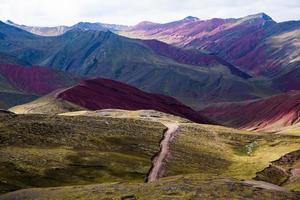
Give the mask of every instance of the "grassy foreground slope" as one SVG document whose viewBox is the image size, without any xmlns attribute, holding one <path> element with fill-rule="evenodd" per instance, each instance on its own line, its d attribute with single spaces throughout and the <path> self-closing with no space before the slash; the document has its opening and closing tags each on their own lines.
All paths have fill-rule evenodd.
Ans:
<svg viewBox="0 0 300 200">
<path fill-rule="evenodd" d="M 54 116 L 38 115 L 18 115 L 0 114 L 0 193 L 31 187 L 43 187 L 86 184 L 129 180 L 143 182 L 151 165 L 151 158 L 159 149 L 159 142 L 165 127 L 159 123 L 142 121 L 133 119 L 120 119 L 78 116 L 76 117 Z"/>
<path fill-rule="evenodd" d="M 31 189 L 23 190 L 1 196 L 0 195 L 0 200 L 16 200 L 20 199 L 25 200 L 29 200 L 33 199 L 38 200 L 71 200 L 75 199 L 80 200 L 105 200 L 109 199 L 134 200 L 139 199 L 152 200 L 154 199 L 159 200 L 180 199 L 178 200 L 197 199 L 250 199 L 263 200 L 268 199 L 277 200 L 275 199 L 296 200 L 300 198 L 299 194 L 293 192 L 273 190 L 262 188 L 253 187 L 253 185 L 243 182 L 231 179 L 214 179 L 203 180 L 191 175 L 187 176 L 181 176 L 165 178 L 157 182 L 149 183 L 115 183 L 81 186 L 60 187 L 58 188 Z"/>
<path fill-rule="evenodd" d="M 268 167 L 261 171 L 257 173 L 256 180 L 260 180 L 269 182 L 278 185 L 283 185 L 288 188 L 296 190 L 300 188 L 300 148 L 299 150 L 291 152 L 272 162 L 271 163 Z"/>
<path fill-rule="evenodd" d="M 197 124 L 178 117 L 153 111 L 135 111 L 113 110 L 102 110 L 98 111 L 82 111 L 62 114 L 72 116 L 78 115 L 97 116 L 119 118 L 142 118 L 146 120 L 171 121 L 178 123 L 180 126 L 180 131 L 175 140 L 171 145 L 171 156 L 168 160 L 165 171 L 165 177 L 184 174 L 193 174 L 204 179 L 214 177 L 230 177 L 238 179 L 251 179 L 255 177 L 256 173 L 266 168 L 274 161 L 289 153 L 300 149 L 300 139 L 299 135 L 293 133 L 285 132 L 274 134 L 244 131 L 221 126 Z M 293 189 L 300 191 L 299 185 L 295 182 L 291 181 L 287 187 L 293 185 Z M 299 158 L 294 158 L 295 162 L 298 162 Z M 273 183 L 277 184 L 276 182 L 266 181 Z M 299 180 L 294 178 L 295 181 Z"/>
<path fill-rule="evenodd" d="M 264 184 L 258 188 L 252 183 L 239 180 L 255 178 L 257 172 L 261 171 L 274 161 L 287 154 L 300 148 L 300 137 L 296 135 L 255 133 L 217 126 L 196 124 L 184 119 L 154 111 L 126 111 L 109 109 L 100 111 L 80 111 L 52 116 L 46 115 L 18 115 L 0 114 L 0 187 L 2 195 L 0 199 L 131 199 L 188 199 L 195 198 L 214 199 L 218 198 L 249 199 L 299 199 L 299 194 L 283 188 L 269 187 Z M 170 147 L 171 153 L 165 167 L 164 178 L 157 182 L 149 184 L 143 183 L 151 166 L 151 158 L 159 151 L 159 143 L 165 128 L 160 122 L 171 121 L 180 124 L 180 131 Z M 294 184 L 292 189 L 300 191 L 298 185 Z M 11 193 L 6 192 L 29 188 Z M 47 188 L 56 186 L 60 188 Z"/>
<path fill-rule="evenodd" d="M 267 167 L 271 161 L 277 160 L 282 156 L 294 150 L 300 149 L 300 137 L 296 135 L 283 134 L 285 135 L 277 134 L 255 133 L 219 126 L 205 125 L 191 123 L 180 124 L 180 132 L 171 147 L 172 156 L 167 165 L 166 176 L 192 173 L 204 178 L 215 176 L 222 177 L 231 177 L 241 179 L 250 179 L 256 176 L 256 172 L 260 171 Z"/>
</svg>

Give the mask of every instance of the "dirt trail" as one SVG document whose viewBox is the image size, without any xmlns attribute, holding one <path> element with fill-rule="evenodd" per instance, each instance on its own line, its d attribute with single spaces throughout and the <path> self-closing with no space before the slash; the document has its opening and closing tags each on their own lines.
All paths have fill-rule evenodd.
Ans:
<svg viewBox="0 0 300 200">
<path fill-rule="evenodd" d="M 295 168 L 291 169 L 290 173 L 291 171 L 291 177 L 290 175 L 289 181 L 293 182 L 293 181 L 297 180 L 300 176 L 300 167 Z"/>
<path fill-rule="evenodd" d="M 169 153 L 169 145 L 171 141 L 175 138 L 176 133 L 177 133 L 179 128 L 178 124 L 174 123 L 165 123 L 164 125 L 169 128 L 168 129 L 164 134 L 164 137 L 160 144 L 160 151 L 153 160 L 152 163 L 152 167 L 147 178 L 147 182 L 152 182 L 158 180 L 162 174 L 161 173 L 163 169 L 165 161 Z"/>
<path fill-rule="evenodd" d="M 268 189 L 271 190 L 283 191 L 287 191 L 288 190 L 284 188 L 274 184 L 262 181 L 248 180 L 247 181 L 243 181 L 246 183 L 251 185 L 255 187 Z"/>
</svg>

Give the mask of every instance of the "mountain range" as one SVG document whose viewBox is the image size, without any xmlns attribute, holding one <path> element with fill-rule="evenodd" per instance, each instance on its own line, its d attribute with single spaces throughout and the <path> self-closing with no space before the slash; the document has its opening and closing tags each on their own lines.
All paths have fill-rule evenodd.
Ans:
<svg viewBox="0 0 300 200">
<path fill-rule="evenodd" d="M 37 35 L 46 36 L 56 36 L 61 35 L 73 29 L 83 29 L 90 30 L 105 31 L 109 30 L 114 32 L 124 30 L 128 28 L 129 27 L 124 25 L 108 24 L 103 23 L 95 22 L 97 23 L 85 22 L 80 22 L 72 26 L 65 26 L 47 27 L 43 27 L 31 26 L 21 25 L 17 24 L 10 20 L 7 20 L 6 23 L 8 24 L 24 30 L 32 33 Z"/>
<path fill-rule="evenodd" d="M 263 12 L 254 15 L 238 18 L 204 20 L 191 16 L 169 23 L 157 23 L 145 21 L 133 26 L 100 23 L 80 22 L 72 26 L 40 27 L 20 25 L 10 21 L 0 22 L 0 200 L 22 199 L 35 200 L 58 199 L 119 199 L 123 200 L 156 199 L 300 199 L 300 21 L 277 22 Z"/>
<path fill-rule="evenodd" d="M 264 13 L 254 14 L 243 18 L 233 19 L 221 19 L 217 18 L 208 20 L 202 20 L 192 17 L 169 23 L 163 24 L 148 22 L 143 22 L 122 32 L 122 34 L 133 38 L 156 39 L 172 44 L 183 47 L 197 49 L 214 54 L 233 64 L 242 70 L 254 76 L 259 76 L 274 77 L 284 79 L 290 73 L 298 73 L 300 56 L 299 47 L 299 43 L 300 21 L 290 21 L 277 23 L 270 17 Z M 294 86 L 284 86 L 292 90 L 299 85 L 299 78 L 297 82 Z"/>
<path fill-rule="evenodd" d="M 278 89 L 271 88 L 268 80 L 260 79 L 261 80 L 251 79 L 250 75 L 217 56 L 208 54 L 195 50 L 183 49 L 178 47 L 174 47 L 162 42 L 154 41 L 147 41 L 136 39 L 130 39 L 116 34 L 109 31 L 100 31 L 81 29 L 74 29 L 69 31 L 62 35 L 51 37 L 38 36 L 15 27 L 2 23 L 0 25 L 0 51 L 9 56 L 16 58 L 18 62 L 27 63 L 26 66 L 39 65 L 66 72 L 70 74 L 84 78 L 91 78 L 100 76 L 124 82 L 149 92 L 153 92 L 167 95 L 175 97 L 181 101 L 195 108 L 200 107 L 208 103 L 214 103 L 228 101 L 236 101 L 259 98 L 272 94 L 279 93 Z"/>
</svg>

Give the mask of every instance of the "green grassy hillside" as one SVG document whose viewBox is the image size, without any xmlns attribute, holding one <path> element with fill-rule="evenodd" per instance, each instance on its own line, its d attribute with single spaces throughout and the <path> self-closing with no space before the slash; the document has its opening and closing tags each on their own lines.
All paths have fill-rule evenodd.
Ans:
<svg viewBox="0 0 300 200">
<path fill-rule="evenodd" d="M 180 131 L 170 146 L 171 153 L 165 165 L 164 176 L 171 180 L 171 185 L 175 185 L 177 178 L 172 180 L 171 176 L 180 175 L 196 178 L 196 181 L 179 183 L 178 187 L 192 187 L 191 190 L 202 190 L 207 180 L 221 189 L 225 185 L 221 192 L 215 191 L 220 195 L 227 195 L 227 182 L 220 178 L 243 180 L 254 178 L 257 172 L 267 167 L 269 163 L 292 151 L 299 149 L 300 145 L 300 136 L 285 134 L 276 134 L 254 133 L 217 126 L 195 124 L 187 120 L 154 111 L 137 111 L 106 110 L 94 112 L 87 111 L 68 113 L 61 115 L 14 115 L 1 113 L 0 118 L 0 193 L 26 188 L 39 187 L 69 186 L 129 181 L 132 188 L 117 192 L 112 184 L 97 186 L 106 188 L 113 195 L 126 194 L 132 190 L 136 194 L 142 195 L 145 189 L 139 188 L 148 188 L 145 196 L 150 195 L 154 188 L 159 188 L 157 195 L 164 193 L 166 185 L 139 185 L 144 181 L 152 165 L 151 159 L 159 150 L 159 143 L 166 127 L 159 123 L 169 121 L 180 124 Z M 241 186 L 242 183 L 233 180 L 233 190 L 245 189 L 250 195 L 256 195 L 257 190 L 251 186 Z M 185 195 L 187 189 L 179 190 L 179 195 Z M 57 189 L 58 193 L 64 193 L 65 189 Z M 300 191 L 298 186 L 294 184 L 293 189 Z M 275 191 L 269 191 L 264 195 L 269 195 Z M 76 187 L 80 192 L 83 186 Z M 216 194 L 209 191 L 207 195 Z M 239 190 L 236 195 L 242 195 Z M 71 187 L 67 191 L 75 189 Z"/>
<path fill-rule="evenodd" d="M 9 110 L 17 114 L 54 114 L 68 112 L 74 111 L 85 110 L 85 109 L 79 106 L 66 101 L 62 101 L 55 98 L 55 92 L 54 92 L 47 95 L 37 99 L 31 102 L 29 102 L 25 104 L 15 106 L 10 108 Z"/>
<path fill-rule="evenodd" d="M 263 170 L 257 173 L 256 180 L 260 180 L 269 182 L 278 185 L 284 186 L 291 189 L 300 191 L 299 190 L 300 186 L 300 178 L 299 174 L 300 166 L 300 148 L 296 151 L 291 152 L 272 162 L 271 162 L 269 166 Z"/>
<path fill-rule="evenodd" d="M 298 136 L 285 134 L 286 135 L 275 134 L 255 133 L 237 130 L 220 126 L 200 125 L 189 123 L 181 125 L 180 133 L 171 147 L 172 156 L 168 163 L 166 176 L 184 174 L 195 173 L 199 176 L 203 177 L 218 176 L 223 176 L 241 179 L 250 179 L 255 177 L 256 173 L 268 166 L 271 161 L 278 159 L 285 154 L 300 148 L 300 137 Z"/>
<path fill-rule="evenodd" d="M 23 188 L 34 187 L 43 187 L 86 184 L 129 180 L 143 182 L 151 166 L 151 158 L 159 149 L 159 142 L 165 127 L 159 123 L 155 122 L 149 122 L 132 119 L 120 119 L 78 116 L 76 117 L 33 115 L 14 115 L 0 114 L 0 193 L 2 193 Z"/>
<path fill-rule="evenodd" d="M 75 186 L 55 188 L 35 189 L 31 189 L 23 190 L 1 196 L 0 195 L 0 200 L 8 200 L 21 198 L 24 200 L 36 199 L 34 200 L 75 200 L 73 199 L 82 200 L 105 200 L 109 199 L 134 200 L 138 199 L 145 200 L 163 200 L 176 199 L 180 200 L 197 199 L 209 199 L 213 200 L 218 199 L 249 199 L 263 200 L 267 199 L 278 200 L 296 200 L 300 198 L 299 194 L 293 192 L 276 190 L 271 190 L 264 188 L 255 187 L 251 184 L 231 179 L 208 179 L 204 180 L 194 176 L 195 175 L 187 175 L 185 176 L 181 176 L 165 178 L 160 181 L 152 183 L 127 183 L 129 182 L 103 184 L 83 186 Z"/>
</svg>

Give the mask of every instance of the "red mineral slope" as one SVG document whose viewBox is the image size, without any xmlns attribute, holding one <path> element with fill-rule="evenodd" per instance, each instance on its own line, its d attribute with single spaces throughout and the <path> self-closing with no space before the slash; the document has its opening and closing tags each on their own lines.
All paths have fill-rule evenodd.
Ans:
<svg viewBox="0 0 300 200">
<path fill-rule="evenodd" d="M 205 109 L 199 112 L 211 118 L 222 124 L 233 127 L 237 128 L 241 128 L 253 130 L 277 131 L 287 126 L 293 125 L 300 122 L 300 91 L 292 91 L 287 93 L 260 100 L 246 102 L 240 103 L 235 103 L 211 107 Z"/>
<path fill-rule="evenodd" d="M 6 78 L 17 88 L 27 93 L 38 95 L 44 95 L 49 93 L 59 88 L 63 88 L 71 85 L 76 83 L 77 79 L 65 73 L 60 71 L 54 70 L 44 67 L 35 66 L 31 67 L 27 67 L 19 65 L 11 65 L 5 64 L 7 65 L 0 65 L 0 74 Z"/>
<path fill-rule="evenodd" d="M 299 61 L 300 21 L 290 21 L 278 23 L 274 21 L 270 17 L 263 13 L 256 14 L 236 19 L 216 19 L 204 20 L 194 19 L 190 20 L 189 18 L 165 24 L 143 23 L 133 27 L 123 32 L 123 35 L 136 38 L 147 39 L 157 39 L 171 44 L 204 50 L 208 52 L 211 52 L 238 67 L 249 74 L 256 75 L 262 75 L 270 77 L 276 76 L 281 70 L 286 69 L 288 64 L 294 70 L 293 63 Z"/>
<path fill-rule="evenodd" d="M 162 95 L 145 92 L 133 87 L 126 84 L 108 79 L 100 78 L 88 80 L 83 81 L 77 85 L 59 92 L 56 94 L 56 98 L 67 101 L 80 106 L 91 110 L 108 109 L 140 110 L 143 109 L 155 110 L 171 114 L 189 119 L 192 121 L 200 123 L 210 123 L 212 122 L 197 112 L 181 103 L 174 98 Z"/>
<path fill-rule="evenodd" d="M 140 40 L 149 47 L 156 53 L 162 56 L 164 56 L 172 59 L 180 63 L 185 64 L 197 66 L 203 66 L 207 68 L 222 65 L 228 69 L 231 73 L 245 79 L 251 78 L 251 76 L 237 68 L 231 64 L 219 57 L 215 55 L 202 53 L 201 51 L 185 49 L 176 47 L 157 40 Z"/>
</svg>

